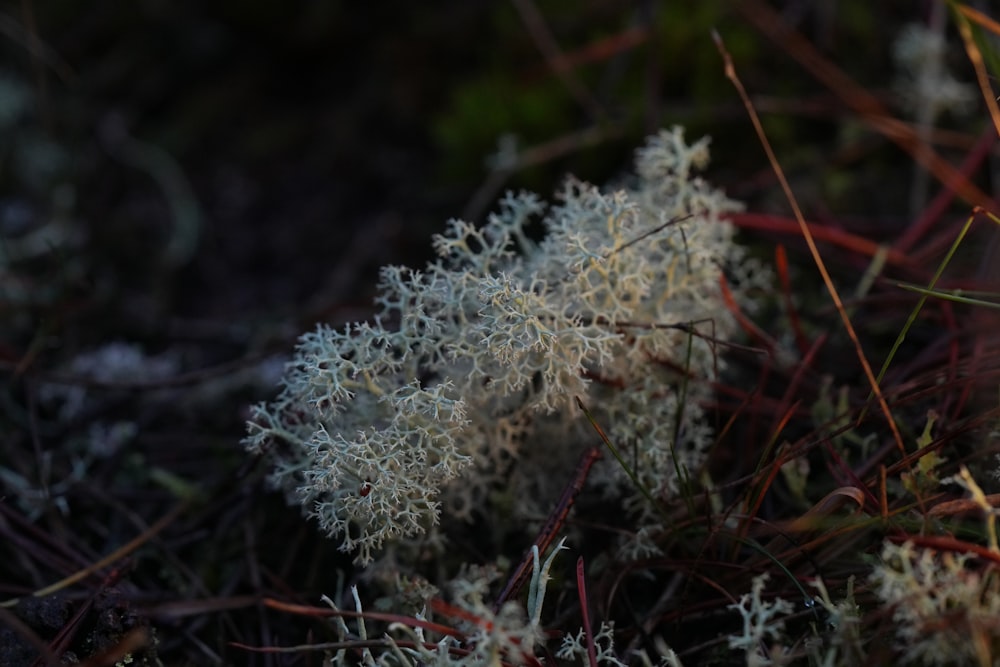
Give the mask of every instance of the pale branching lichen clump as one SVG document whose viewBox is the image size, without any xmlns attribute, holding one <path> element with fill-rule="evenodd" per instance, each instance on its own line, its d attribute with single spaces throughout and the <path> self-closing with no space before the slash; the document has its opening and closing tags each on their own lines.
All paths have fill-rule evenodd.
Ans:
<svg viewBox="0 0 1000 667">
<path fill-rule="evenodd" d="M 893 45 L 893 57 L 898 70 L 894 87 L 900 101 L 911 113 L 935 119 L 944 112 L 950 112 L 960 117 L 965 116 L 974 111 L 978 93 L 975 87 L 960 81 L 948 70 L 947 61 L 951 47 L 947 44 L 943 27 L 933 28 L 914 23 L 903 26 Z"/>
<path fill-rule="evenodd" d="M 592 640 L 595 647 L 595 656 L 597 665 L 606 665 L 610 667 L 628 667 L 617 656 L 614 649 L 614 625 L 606 622 L 602 622 L 599 629 L 593 636 Z M 588 656 L 587 636 L 585 630 L 581 629 L 575 634 L 568 633 L 563 636 L 562 644 L 555 657 L 565 661 L 571 661 L 575 664 L 587 664 Z"/>
<path fill-rule="evenodd" d="M 544 643 L 545 635 L 540 626 L 526 617 L 524 607 L 510 600 L 498 610 L 493 610 L 486 601 L 495 573 L 471 565 L 449 583 L 451 603 L 447 605 L 449 613 L 460 619 L 449 633 L 440 634 L 424 626 L 430 619 L 425 608 L 415 614 L 416 623 L 412 626 L 401 622 L 391 623 L 372 648 L 364 645 L 376 632 L 369 629 L 356 586 L 351 589 L 355 609 L 354 628 L 348 626 L 348 619 L 339 614 L 334 617 L 334 628 L 338 635 L 337 650 L 328 654 L 328 664 L 340 666 L 360 664 L 383 667 L 415 667 L 420 664 L 438 667 L 455 667 L 489 665 L 522 665 L 541 664 L 534 654 L 535 647 Z M 345 647 L 353 641 L 362 646 L 360 656 Z M 324 601 L 339 612 L 332 600 L 324 596 Z M 448 627 L 436 621 L 437 628 Z"/>
<path fill-rule="evenodd" d="M 770 665 L 786 664 L 782 657 L 784 649 L 780 642 L 784 637 L 785 619 L 795 608 L 790 602 L 779 597 L 769 602 L 762 597 L 764 587 L 769 578 L 768 573 L 753 578 L 751 593 L 742 595 L 739 602 L 728 607 L 739 612 L 742 618 L 742 633 L 728 636 L 728 648 L 741 650 L 745 652 L 747 667 L 764 667 Z"/>
<path fill-rule="evenodd" d="M 916 547 L 911 541 L 900 544 L 885 542 L 880 563 L 874 568 L 870 578 L 871 589 L 892 615 L 892 624 L 903 663 L 931 665 L 995 664 L 1000 654 L 1000 572 L 992 562 L 978 563 L 974 555 Z"/>
<path fill-rule="evenodd" d="M 421 271 L 392 265 L 383 269 L 375 319 L 336 330 L 322 325 L 301 339 L 277 400 L 256 407 L 245 444 L 271 460 L 272 480 L 365 564 L 387 540 L 422 535 L 443 513 L 466 520 L 485 507 L 488 493 L 501 481 L 519 497 L 548 502 L 572 470 L 578 454 L 596 438 L 574 402 L 581 397 L 618 445 L 636 453 L 640 480 L 662 498 L 678 490 L 678 471 L 698 467 L 711 438 L 700 407 L 722 363 L 716 341 L 732 337 L 738 328 L 721 295 L 723 272 L 737 303 L 749 308 L 748 292 L 761 284 L 763 273 L 733 241 L 734 227 L 720 217 L 739 207 L 695 174 L 708 162 L 708 139 L 688 145 L 678 127 L 652 138 L 637 156 L 638 175 L 630 187 L 607 192 L 577 180 L 568 179 L 551 208 L 532 194 L 508 194 L 481 228 L 456 219 L 432 242 L 440 258 Z M 620 483 L 626 501 L 637 509 L 639 494 L 609 467 L 602 482 L 612 494 Z"/>
</svg>

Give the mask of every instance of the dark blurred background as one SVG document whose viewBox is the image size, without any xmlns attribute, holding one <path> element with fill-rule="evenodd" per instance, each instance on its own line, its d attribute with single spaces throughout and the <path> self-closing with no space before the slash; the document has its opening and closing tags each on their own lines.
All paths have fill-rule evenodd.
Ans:
<svg viewBox="0 0 1000 667">
<path fill-rule="evenodd" d="M 659 127 L 682 123 L 691 137 L 714 135 L 712 176 L 742 195 L 756 195 L 750 180 L 765 164 L 708 33 L 718 28 L 738 63 L 747 86 L 759 95 L 815 107 L 771 127 L 789 162 L 820 161 L 833 140 L 828 95 L 721 2 L 553 2 L 357 3 L 323 2 L 35 2 L 23 0 L 1 14 L 5 116 L 0 221 L 4 237 L 21 237 L 60 219 L 53 252 L 65 252 L 61 262 L 81 261 L 71 278 L 94 312 L 161 327 L 163 317 L 249 320 L 274 314 L 337 319 L 330 309 L 367 306 L 376 267 L 388 261 L 424 261 L 430 236 L 450 216 L 484 216 L 493 197 L 506 187 L 529 187 L 545 193 L 567 172 L 601 183 L 628 170 L 634 146 Z M 824 3 L 792 2 L 783 7 L 787 19 L 848 66 L 867 84 L 886 86 L 887 73 L 892 4 L 840 3 L 835 11 Z M 492 181 L 487 161 L 508 134 L 522 150 L 540 148 L 537 158 Z"/>
</svg>

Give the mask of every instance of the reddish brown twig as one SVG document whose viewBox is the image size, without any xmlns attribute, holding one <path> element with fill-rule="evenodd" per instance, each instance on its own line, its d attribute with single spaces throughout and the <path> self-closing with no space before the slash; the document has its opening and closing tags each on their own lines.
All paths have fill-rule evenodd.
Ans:
<svg viewBox="0 0 1000 667">
<path fill-rule="evenodd" d="M 585 582 L 584 561 L 582 556 L 578 557 L 576 573 L 579 598 L 581 606 L 581 612 L 583 625 L 586 636 L 586 643 L 588 654 L 588 663 L 589 667 L 597 667 L 598 663 L 596 653 L 596 648 L 592 628 L 590 621 Z"/>
</svg>

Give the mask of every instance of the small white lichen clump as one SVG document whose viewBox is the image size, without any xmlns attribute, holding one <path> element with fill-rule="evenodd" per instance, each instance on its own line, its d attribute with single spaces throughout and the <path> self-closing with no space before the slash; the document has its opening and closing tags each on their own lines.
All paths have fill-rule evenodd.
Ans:
<svg viewBox="0 0 1000 667">
<path fill-rule="evenodd" d="M 870 581 L 874 593 L 892 612 L 892 618 L 902 662 L 929 665 L 994 664 L 1000 650 L 1000 573 L 993 563 L 977 563 L 974 555 L 917 547 L 911 542 L 900 544 L 885 542 L 881 556 L 881 563 L 874 568 Z"/>
<path fill-rule="evenodd" d="M 742 633 L 728 636 L 728 648 L 743 650 L 745 654 L 747 667 L 765 667 L 771 665 L 787 664 L 784 658 L 784 649 L 780 643 L 784 635 L 785 619 L 795 608 L 790 602 L 779 597 L 770 602 L 763 600 L 762 593 L 770 575 L 764 574 L 753 578 L 751 593 L 742 595 L 739 602 L 728 607 L 739 612 L 742 618 Z"/>
<path fill-rule="evenodd" d="M 898 71 L 894 87 L 901 101 L 907 109 L 916 115 L 923 115 L 932 120 L 947 111 L 963 117 L 976 109 L 975 104 L 978 94 L 974 86 L 959 81 L 947 68 L 947 59 L 950 49 L 946 41 L 943 29 L 934 29 L 918 24 L 906 24 L 901 30 L 893 46 L 893 55 Z"/>
<path fill-rule="evenodd" d="M 507 195 L 482 228 L 454 219 L 433 243 L 440 258 L 421 271 L 394 266 L 382 269 L 378 312 L 371 323 L 357 323 L 338 330 L 322 325 L 301 339 L 276 401 L 256 407 L 245 442 L 251 451 L 266 454 L 273 466 L 272 480 L 365 564 L 385 540 L 420 535 L 445 512 L 466 519 L 484 508 L 488 493 L 501 481 L 520 498 L 550 495 L 566 480 L 580 451 L 596 439 L 573 401 L 580 396 L 618 445 L 635 454 L 640 481 L 661 498 L 678 490 L 677 472 L 698 467 L 711 438 L 700 408 L 721 365 L 714 340 L 731 338 L 737 326 L 720 295 L 724 266 L 736 301 L 747 306 L 747 290 L 760 283 L 761 272 L 732 241 L 734 228 L 719 217 L 739 207 L 696 175 L 708 162 L 708 139 L 687 145 L 679 128 L 656 136 L 637 155 L 638 178 L 632 188 L 607 192 L 570 178 L 550 209 L 532 194 Z M 545 235 L 537 243 L 528 228 L 540 222 Z M 628 486 L 626 500 L 639 507 L 637 490 Z M 604 474 L 608 490 L 622 478 Z"/>
</svg>

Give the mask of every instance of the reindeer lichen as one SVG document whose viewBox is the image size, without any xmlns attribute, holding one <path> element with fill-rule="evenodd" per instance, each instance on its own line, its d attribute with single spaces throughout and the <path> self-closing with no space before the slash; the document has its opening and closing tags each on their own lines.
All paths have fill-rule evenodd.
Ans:
<svg viewBox="0 0 1000 667">
<path fill-rule="evenodd" d="M 485 506 L 488 492 L 501 481 L 521 499 L 549 493 L 552 466 L 570 469 L 583 444 L 594 439 L 573 400 L 580 396 L 607 428 L 611 439 L 637 453 L 635 467 L 642 483 L 661 498 L 678 490 L 678 472 L 698 467 L 711 437 L 700 407 L 721 364 L 714 341 L 733 337 L 737 323 L 724 304 L 719 283 L 725 270 L 734 298 L 744 306 L 763 272 L 733 241 L 734 228 L 721 217 L 739 206 L 695 174 L 708 163 L 708 139 L 687 145 L 679 128 L 660 133 L 637 153 L 637 175 L 630 187 L 609 191 L 572 179 L 567 180 L 551 208 L 532 194 L 508 194 L 481 228 L 456 219 L 432 242 L 439 258 L 422 270 L 391 266 L 382 269 L 375 319 L 336 330 L 324 324 L 302 337 L 276 400 L 256 407 L 245 444 L 271 460 L 271 481 L 318 520 L 323 529 L 366 564 L 386 540 L 420 535 L 443 513 L 465 519 Z M 622 485 L 624 500 L 641 509 L 635 489 Z M 606 471 L 603 482 L 611 490 L 625 478 Z"/>
</svg>

